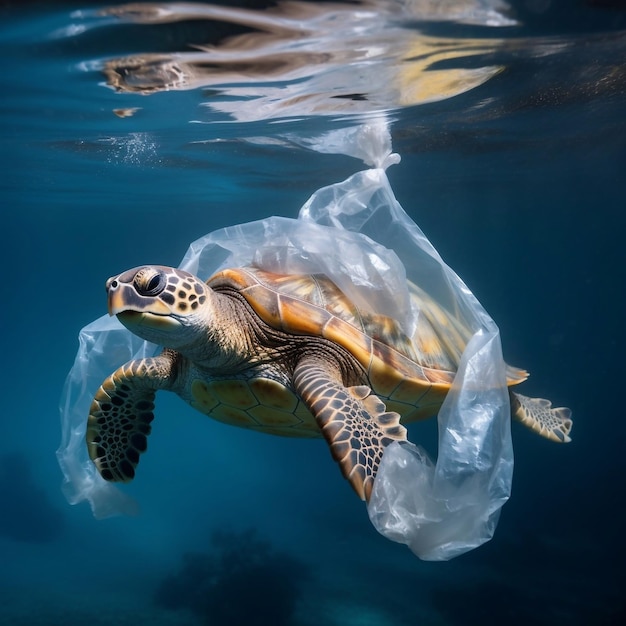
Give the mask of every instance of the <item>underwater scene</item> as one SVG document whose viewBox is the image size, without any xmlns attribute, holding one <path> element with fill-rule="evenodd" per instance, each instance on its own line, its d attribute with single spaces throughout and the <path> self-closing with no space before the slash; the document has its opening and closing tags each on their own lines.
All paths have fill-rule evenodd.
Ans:
<svg viewBox="0 0 626 626">
<path fill-rule="evenodd" d="M 4 358 L 0 431 L 0 625 L 342 626 L 614 625 L 625 621 L 626 424 L 622 416 L 626 201 L 626 4 L 620 0 L 217 0 L 213 2 L 40 2 L 0 1 L 0 131 Z"/>
</svg>

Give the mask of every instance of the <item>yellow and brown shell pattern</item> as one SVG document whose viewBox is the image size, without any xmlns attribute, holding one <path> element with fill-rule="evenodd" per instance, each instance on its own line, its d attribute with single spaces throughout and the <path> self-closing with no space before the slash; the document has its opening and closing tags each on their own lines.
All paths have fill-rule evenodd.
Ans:
<svg viewBox="0 0 626 626">
<path fill-rule="evenodd" d="M 353 355 L 363 368 L 373 392 L 383 400 L 388 411 L 400 413 L 403 424 L 429 418 L 436 414 L 452 383 L 461 354 L 472 332 L 438 305 L 416 286 L 411 284 L 411 295 L 420 311 L 417 327 L 413 337 L 408 337 L 393 318 L 363 312 L 325 275 L 280 275 L 251 267 L 222 270 L 208 280 L 207 284 L 216 291 L 235 290 L 242 294 L 259 317 L 268 324 L 289 334 L 322 337 L 339 345 Z M 303 437 L 318 437 L 322 435 L 315 420 L 303 402 L 283 384 L 264 376 L 250 379 L 239 378 L 231 380 L 197 380 L 192 384 L 193 406 L 202 412 L 226 423 L 276 435 Z M 527 377 L 526 372 L 509 368 L 510 384 L 521 382 Z"/>
</svg>

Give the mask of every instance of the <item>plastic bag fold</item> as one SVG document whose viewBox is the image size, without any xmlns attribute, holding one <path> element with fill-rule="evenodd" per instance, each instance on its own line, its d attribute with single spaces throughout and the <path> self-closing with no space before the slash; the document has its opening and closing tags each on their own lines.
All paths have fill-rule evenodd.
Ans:
<svg viewBox="0 0 626 626">
<path fill-rule="evenodd" d="M 425 560 L 448 560 L 481 545 L 493 536 L 501 508 L 510 495 L 513 466 L 508 398 L 499 335 L 480 330 L 474 335 L 465 349 L 455 381 L 438 415 L 439 441 L 437 463 L 433 463 L 424 449 L 411 443 L 392 443 L 385 451 L 368 507 L 370 519 L 377 530 L 387 538 L 407 545 L 416 555 Z"/>
</svg>

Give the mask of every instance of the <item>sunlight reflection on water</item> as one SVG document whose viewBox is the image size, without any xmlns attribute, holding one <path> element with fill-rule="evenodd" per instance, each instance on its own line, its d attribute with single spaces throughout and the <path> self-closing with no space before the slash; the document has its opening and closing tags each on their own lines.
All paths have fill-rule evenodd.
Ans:
<svg viewBox="0 0 626 626">
<path fill-rule="evenodd" d="M 154 163 L 156 144 L 163 159 L 164 143 L 173 146 L 239 141 L 251 144 L 316 149 L 316 138 L 326 132 L 381 118 L 393 121 L 394 136 L 405 140 L 402 151 L 437 151 L 451 145 L 458 149 L 492 151 L 498 142 L 506 149 L 532 141 L 532 134 L 510 134 L 511 126 L 493 126 L 527 109 L 547 109 L 559 117 L 561 104 L 597 100 L 596 95 L 618 93 L 626 82 L 626 70 L 620 61 L 626 48 L 625 33 L 563 32 L 543 35 L 524 27 L 520 5 L 499 0 L 363 0 L 359 2 L 307 2 L 300 0 L 273 4 L 248 2 L 253 8 L 207 3 L 135 3 L 72 11 L 48 34 L 50 49 L 82 54 L 73 65 L 75 79 L 97 87 L 104 117 L 108 113 L 125 122 L 97 119 L 97 128 L 102 134 L 95 141 L 85 137 L 71 143 L 77 150 L 108 155 L 107 161 L 133 163 L 134 154 Z M 541 138 L 542 147 L 554 139 L 563 140 L 558 124 L 549 124 Z M 585 126 L 576 126 L 576 134 L 585 134 Z"/>
<path fill-rule="evenodd" d="M 92 21 L 92 27 L 131 24 L 148 29 L 164 24 L 191 23 L 184 41 L 176 42 L 176 50 L 164 53 L 147 49 L 139 53 L 105 59 L 100 65 L 108 86 L 120 92 L 149 94 L 161 91 L 203 89 L 209 108 L 239 121 L 273 119 L 302 115 L 352 114 L 386 110 L 445 99 L 465 92 L 483 83 L 502 68 L 482 59 L 502 46 L 502 40 L 492 37 L 454 37 L 426 35 L 418 25 L 433 22 L 450 22 L 496 27 L 516 24 L 499 10 L 505 5 L 498 0 L 456 0 L 447 2 L 365 2 L 357 4 L 286 2 L 265 10 L 248 9 L 207 4 L 127 4 L 96 11 L 74 13 L 74 19 Z M 67 32 L 80 32 L 79 26 L 75 25 Z"/>
</svg>

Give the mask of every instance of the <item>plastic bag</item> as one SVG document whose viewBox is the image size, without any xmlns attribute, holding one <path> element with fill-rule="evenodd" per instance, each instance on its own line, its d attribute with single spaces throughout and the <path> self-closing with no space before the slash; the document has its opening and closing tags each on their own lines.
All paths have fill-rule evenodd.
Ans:
<svg viewBox="0 0 626 626">
<path fill-rule="evenodd" d="M 205 280 L 220 268 L 254 263 L 267 270 L 286 273 L 323 272 L 364 309 L 395 317 L 410 336 L 421 316 L 412 302 L 407 278 L 426 292 L 448 315 L 467 341 L 454 382 L 439 415 L 439 450 L 436 465 L 421 448 L 409 443 L 393 444 L 386 448 L 368 507 L 370 519 L 379 532 L 390 539 L 407 544 L 421 559 L 446 560 L 481 544 L 493 535 L 500 508 L 509 496 L 513 467 L 510 427 L 510 410 L 498 328 L 457 275 L 445 264 L 431 244 L 394 198 L 384 167 L 399 160 L 392 152 L 386 126 L 369 125 L 319 138 L 318 143 L 359 157 L 376 167 L 355 174 L 343 182 L 318 190 L 301 209 L 298 219 L 273 217 L 216 231 L 192 243 L 179 266 Z M 71 503 L 88 500 L 96 517 L 132 512 L 135 504 L 115 487 L 102 479 L 88 458 L 84 439 L 86 419 L 93 394 L 102 380 L 125 361 L 154 353 L 158 348 L 141 341 L 114 320 L 104 316 L 81 330 L 79 352 L 66 384 L 61 405 L 63 438 L 57 454 L 65 476 L 64 490 Z"/>
</svg>

